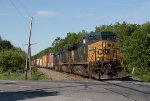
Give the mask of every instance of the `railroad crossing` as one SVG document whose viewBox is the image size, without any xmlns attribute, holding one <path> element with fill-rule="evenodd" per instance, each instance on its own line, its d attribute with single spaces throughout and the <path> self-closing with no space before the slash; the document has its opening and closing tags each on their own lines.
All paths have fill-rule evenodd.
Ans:
<svg viewBox="0 0 150 101">
<path fill-rule="evenodd" d="M 128 80 L 128 81 L 119 80 L 103 81 L 102 82 L 98 81 L 50 81 L 9 81 L 1 80 L 0 83 L 0 101 L 48 101 L 150 101 L 150 83 L 142 82 L 134 80 L 132 81 Z"/>
</svg>

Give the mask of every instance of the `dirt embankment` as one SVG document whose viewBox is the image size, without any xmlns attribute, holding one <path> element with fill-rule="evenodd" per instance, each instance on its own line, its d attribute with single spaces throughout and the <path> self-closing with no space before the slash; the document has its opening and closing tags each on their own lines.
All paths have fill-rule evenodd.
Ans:
<svg viewBox="0 0 150 101">
<path fill-rule="evenodd" d="M 44 68 L 40 68 L 37 70 L 45 74 L 49 77 L 53 79 L 54 80 L 72 80 L 83 81 L 87 81 L 88 79 L 88 81 L 92 79 L 82 77 L 77 75 L 66 73 L 63 72 L 63 73 L 57 71 L 45 69 Z"/>
</svg>

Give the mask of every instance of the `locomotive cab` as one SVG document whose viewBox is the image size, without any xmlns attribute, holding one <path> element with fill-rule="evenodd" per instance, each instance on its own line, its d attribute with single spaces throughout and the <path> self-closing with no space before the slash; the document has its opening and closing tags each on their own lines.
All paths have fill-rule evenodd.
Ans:
<svg viewBox="0 0 150 101">
<path fill-rule="evenodd" d="M 117 45 L 115 41 L 116 41 L 116 38 L 114 33 L 110 32 L 99 32 L 95 33 L 91 33 L 88 37 L 88 58 L 89 66 L 91 67 L 89 67 L 92 72 L 94 72 L 94 74 L 98 73 L 98 77 L 97 76 L 95 77 L 100 79 L 101 78 L 100 76 L 104 75 L 109 77 L 110 78 L 114 77 L 112 76 L 117 76 L 117 71 L 116 69 L 119 64 L 120 60 L 119 62 L 119 50 Z"/>
</svg>

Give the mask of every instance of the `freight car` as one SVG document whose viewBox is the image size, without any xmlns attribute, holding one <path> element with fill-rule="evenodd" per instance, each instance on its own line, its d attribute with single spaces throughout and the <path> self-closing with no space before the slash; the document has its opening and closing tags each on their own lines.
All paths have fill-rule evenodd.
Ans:
<svg viewBox="0 0 150 101">
<path fill-rule="evenodd" d="M 43 56 L 40 58 L 33 60 L 32 59 L 32 64 L 30 65 L 34 66 L 46 68 L 50 68 L 53 69 L 54 67 L 54 59 L 53 61 L 54 57 L 53 53 L 48 53 L 50 54 L 47 54 Z"/>
<path fill-rule="evenodd" d="M 81 42 L 77 43 L 74 44 L 59 51 L 58 53 L 54 54 L 53 55 L 53 66 L 56 70 L 65 72 L 72 73 L 84 76 L 87 76 L 91 78 L 93 77 L 97 79 L 108 78 L 112 78 L 116 76 L 117 76 L 121 69 L 120 66 L 120 54 L 119 49 L 116 43 L 116 37 L 114 33 L 110 32 L 92 32 L 87 35 L 88 36 L 83 37 L 83 39 Z"/>
</svg>

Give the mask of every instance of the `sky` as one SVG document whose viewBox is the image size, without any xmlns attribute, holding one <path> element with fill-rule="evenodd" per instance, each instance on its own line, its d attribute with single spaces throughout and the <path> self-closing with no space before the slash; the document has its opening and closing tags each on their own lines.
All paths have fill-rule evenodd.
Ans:
<svg viewBox="0 0 150 101">
<path fill-rule="evenodd" d="M 14 46 L 19 47 L 25 51 L 27 51 L 27 46 L 23 45 L 28 43 L 28 38 L 30 26 L 30 20 L 33 15 L 33 18 L 31 42 L 32 43 L 38 43 L 31 47 L 32 49 L 32 55 L 36 54 L 42 50 L 48 47 L 50 47 L 55 38 L 59 37 L 64 38 L 65 38 L 68 32 L 79 32 L 83 30 L 85 30 L 88 32 L 94 31 L 96 26 L 115 24 L 115 22 L 121 22 L 125 21 L 128 23 L 144 24 L 146 21 L 150 21 L 150 0 L 0 0 L 0 35 L 2 39 L 9 40 Z"/>
</svg>

